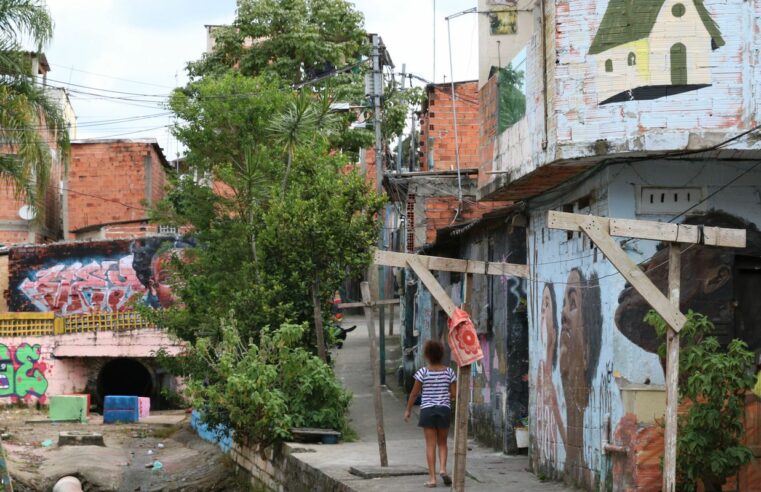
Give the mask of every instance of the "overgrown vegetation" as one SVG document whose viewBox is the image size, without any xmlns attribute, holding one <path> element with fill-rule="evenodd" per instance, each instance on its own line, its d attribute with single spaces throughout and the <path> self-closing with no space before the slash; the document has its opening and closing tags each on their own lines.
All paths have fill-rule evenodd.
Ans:
<svg viewBox="0 0 761 492">
<path fill-rule="evenodd" d="M 745 409 L 745 395 L 753 386 L 755 379 L 752 372 L 753 355 L 742 341 L 734 339 L 725 347 L 721 346 L 714 334 L 714 325 L 706 316 L 690 311 L 687 315 L 687 322 L 680 333 L 679 378 L 679 390 L 680 402 L 690 405 L 686 415 L 680 415 L 678 420 L 677 461 L 677 478 L 680 490 L 688 492 L 697 491 L 701 482 L 706 492 L 720 491 L 727 478 L 737 473 L 741 467 L 752 460 L 752 451 L 741 442 L 744 432 L 743 420 Z M 654 327 L 659 337 L 665 337 L 669 325 L 656 313 L 651 310 L 644 320 Z M 658 349 L 661 357 L 665 357 L 665 344 Z"/>
<path fill-rule="evenodd" d="M 234 428 L 236 440 L 249 445 L 263 447 L 290 436 L 290 429 L 294 427 L 332 428 L 342 430 L 346 427 L 344 416 L 351 397 L 336 380 L 331 368 L 303 347 L 302 341 L 307 325 L 283 324 L 277 330 L 263 329 L 257 343 L 241 339 L 238 323 L 228 318 L 221 323 L 222 340 L 216 344 L 205 338 L 198 341 L 189 355 L 203 362 L 207 368 L 207 379 L 193 378 L 189 384 L 188 391 L 195 408 L 202 409 L 205 422 L 213 426 L 221 425 Z"/>
</svg>

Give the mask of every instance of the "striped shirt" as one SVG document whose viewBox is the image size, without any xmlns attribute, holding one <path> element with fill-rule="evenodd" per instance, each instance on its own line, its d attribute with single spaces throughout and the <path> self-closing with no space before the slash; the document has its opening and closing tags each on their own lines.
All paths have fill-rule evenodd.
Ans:
<svg viewBox="0 0 761 492">
<path fill-rule="evenodd" d="M 429 370 L 426 366 L 415 372 L 414 378 L 422 384 L 423 388 L 420 408 L 422 409 L 437 406 L 443 406 L 450 407 L 450 393 L 449 391 L 450 385 L 456 381 L 456 376 L 454 371 L 450 367 L 444 370 L 436 371 Z"/>
</svg>

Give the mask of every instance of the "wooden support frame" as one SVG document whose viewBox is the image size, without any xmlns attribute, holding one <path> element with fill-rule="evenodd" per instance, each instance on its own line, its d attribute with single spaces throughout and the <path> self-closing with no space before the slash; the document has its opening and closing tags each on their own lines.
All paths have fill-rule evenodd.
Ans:
<svg viewBox="0 0 761 492">
<path fill-rule="evenodd" d="M 489 262 L 438 257 L 376 250 L 374 256 L 374 263 L 378 265 L 402 268 L 410 267 L 450 318 L 457 307 L 430 271 L 433 270 L 455 272 L 470 274 L 479 274 L 525 278 L 529 278 L 529 269 L 527 265 L 501 262 Z M 458 384 L 455 414 L 455 454 L 453 476 L 453 491 L 464 491 L 468 432 L 467 426 L 471 372 L 471 365 L 458 368 Z M 349 308 L 355 305 L 344 305 Z"/>
<path fill-rule="evenodd" d="M 404 268 L 408 267 L 408 260 L 413 259 L 418 261 L 421 265 L 430 270 L 492 275 L 528 278 L 529 270 L 527 265 L 501 262 L 488 262 L 473 260 L 467 260 L 393 252 L 380 250 L 375 250 L 374 263 L 378 265 Z"/>
<path fill-rule="evenodd" d="M 667 334 L 667 360 L 666 373 L 667 401 L 665 417 L 663 492 L 674 492 L 676 487 L 677 427 L 679 347 L 680 343 L 678 334 L 687 320 L 680 310 L 681 243 L 698 244 L 721 247 L 745 248 L 747 239 L 745 230 L 622 219 L 612 219 L 587 215 L 550 211 L 547 217 L 548 228 L 570 231 L 581 231 L 587 234 L 612 264 L 649 304 L 662 316 L 669 326 Z M 664 295 L 629 257 L 612 236 L 669 242 L 668 298 Z"/>
</svg>

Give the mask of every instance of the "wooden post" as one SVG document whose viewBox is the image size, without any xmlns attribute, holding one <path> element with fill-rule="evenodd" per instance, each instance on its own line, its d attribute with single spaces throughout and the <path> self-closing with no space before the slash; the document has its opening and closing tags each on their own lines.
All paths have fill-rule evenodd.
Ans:
<svg viewBox="0 0 761 492">
<path fill-rule="evenodd" d="M 384 320 L 385 306 L 381 305 L 378 305 L 379 315 L 379 363 L 380 385 L 386 385 L 386 376 L 385 365 L 386 355 L 385 332 L 385 322 Z M 381 285 L 381 292 L 383 292 L 383 288 Z"/>
<path fill-rule="evenodd" d="M 364 307 L 365 317 L 370 343 L 370 359 L 373 381 L 373 393 L 380 460 L 381 467 L 388 467 L 388 461 L 384 425 L 380 383 L 380 368 L 378 358 L 378 350 L 373 315 L 372 299 L 368 282 L 361 282 L 361 290 Z"/>
<path fill-rule="evenodd" d="M 468 439 L 468 414 L 471 373 L 471 364 L 463 367 L 458 368 L 457 375 L 457 393 L 455 415 L 455 425 L 454 444 L 455 448 L 454 457 L 453 482 L 453 490 L 457 492 L 465 491 L 466 462 Z"/>
<path fill-rule="evenodd" d="M 389 309 L 390 312 L 389 317 L 389 336 L 393 336 L 394 334 L 394 305 L 391 305 Z"/>
<path fill-rule="evenodd" d="M 321 307 L 320 305 L 319 286 L 319 278 L 315 275 L 311 290 L 313 306 L 313 312 L 315 327 L 315 331 L 318 354 L 320 358 L 323 362 L 327 363 L 327 352 L 324 337 L 324 331 Z"/>
<path fill-rule="evenodd" d="M 666 374 L 667 400 L 665 418 L 665 441 L 663 475 L 663 492 L 674 492 L 676 480 L 677 440 L 678 381 L 680 340 L 678 333 L 670 326 L 667 333 L 667 351 Z M 671 243 L 669 247 L 669 261 L 668 284 L 669 300 L 679 310 L 680 298 L 681 249 L 678 243 Z"/>
</svg>

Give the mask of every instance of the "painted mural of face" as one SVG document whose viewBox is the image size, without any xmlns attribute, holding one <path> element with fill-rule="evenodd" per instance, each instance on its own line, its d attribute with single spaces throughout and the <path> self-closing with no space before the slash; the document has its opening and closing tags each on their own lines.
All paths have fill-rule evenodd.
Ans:
<svg viewBox="0 0 761 492">
<path fill-rule="evenodd" d="M 559 355 L 560 371 L 565 393 L 579 396 L 582 392 L 572 390 L 586 386 L 585 375 L 589 357 L 586 351 L 582 304 L 582 279 L 578 270 L 573 270 L 569 275 L 564 296 L 563 307 L 561 314 L 561 329 Z M 567 405 L 575 404 L 579 406 L 586 402 L 570 401 L 566 398 Z"/>
<path fill-rule="evenodd" d="M 178 253 L 179 250 L 174 249 L 159 255 L 155 255 L 151 263 L 151 270 L 150 287 L 157 298 L 160 306 L 163 308 L 168 308 L 174 304 L 175 300 L 170 283 L 171 279 L 171 262 L 174 254 Z"/>
<path fill-rule="evenodd" d="M 546 348 L 546 356 L 545 363 L 551 366 L 555 365 L 557 342 L 557 325 L 555 315 L 556 308 L 552 285 L 546 284 L 544 288 L 541 309 L 541 331 L 540 336 Z"/>
</svg>

